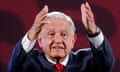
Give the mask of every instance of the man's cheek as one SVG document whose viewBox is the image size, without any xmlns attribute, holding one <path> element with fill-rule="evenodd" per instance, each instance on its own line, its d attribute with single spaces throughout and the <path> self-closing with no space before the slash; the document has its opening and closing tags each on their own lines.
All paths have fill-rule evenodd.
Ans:
<svg viewBox="0 0 120 72">
<path fill-rule="evenodd" d="M 73 48 L 73 42 L 72 41 L 69 41 L 67 42 L 68 48 Z"/>
<path fill-rule="evenodd" d="M 41 44 L 43 48 L 45 48 L 47 44 L 47 43 L 46 39 L 42 39 L 41 42 L 43 44 Z"/>
<path fill-rule="evenodd" d="M 51 40 L 43 39 L 42 42 L 42 47 L 45 48 L 50 46 L 51 42 Z"/>
</svg>

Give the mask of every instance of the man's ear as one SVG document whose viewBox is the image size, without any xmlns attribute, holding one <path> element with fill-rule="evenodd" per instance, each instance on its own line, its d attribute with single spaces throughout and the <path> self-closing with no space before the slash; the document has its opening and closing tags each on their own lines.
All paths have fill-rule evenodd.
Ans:
<svg viewBox="0 0 120 72">
<path fill-rule="evenodd" d="M 77 34 L 74 34 L 74 36 L 72 40 L 72 41 L 74 45 L 77 39 Z"/>
<path fill-rule="evenodd" d="M 41 42 L 41 37 L 42 36 L 38 35 L 37 40 L 40 47 L 40 49 L 42 45 Z"/>
</svg>

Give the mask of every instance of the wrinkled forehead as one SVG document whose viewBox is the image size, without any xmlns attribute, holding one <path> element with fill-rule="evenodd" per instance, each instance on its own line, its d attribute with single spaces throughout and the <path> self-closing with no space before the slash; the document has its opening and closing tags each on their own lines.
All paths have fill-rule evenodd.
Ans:
<svg viewBox="0 0 120 72">
<path fill-rule="evenodd" d="M 58 18 L 53 18 L 49 17 L 51 18 L 47 17 L 46 16 L 46 21 L 48 21 L 48 23 L 53 24 L 58 24 L 59 26 L 60 22 L 62 24 L 68 25 L 66 24 L 71 25 L 69 22 L 68 20 L 67 22 L 67 20 L 63 18 L 64 19 Z"/>
<path fill-rule="evenodd" d="M 54 32 L 58 33 L 65 32 L 72 33 L 71 30 L 72 32 L 72 28 L 68 21 L 67 21 L 63 19 L 53 18 L 49 18 L 45 21 L 49 21 L 47 22 L 49 23 L 45 24 L 44 25 L 42 28 L 41 32 L 43 33 Z"/>
<path fill-rule="evenodd" d="M 46 24 L 46 26 L 49 28 L 62 29 L 66 29 L 64 28 L 69 29 L 71 29 L 71 26 L 67 20 L 63 19 L 54 18 L 50 18 L 46 20 L 50 23 Z"/>
</svg>

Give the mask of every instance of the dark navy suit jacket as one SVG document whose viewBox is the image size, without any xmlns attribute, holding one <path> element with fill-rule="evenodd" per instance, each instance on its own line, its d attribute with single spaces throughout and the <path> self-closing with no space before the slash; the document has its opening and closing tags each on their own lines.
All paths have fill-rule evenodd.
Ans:
<svg viewBox="0 0 120 72">
<path fill-rule="evenodd" d="M 111 48 L 107 40 L 105 39 L 102 45 L 101 45 L 103 49 L 95 49 L 93 45 L 91 43 L 91 48 L 90 48 L 87 50 L 79 50 L 76 52 L 72 52 L 68 55 L 71 55 L 69 56 L 69 60 L 66 66 L 65 67 L 65 72 L 111 72 L 112 66 L 113 68 L 114 60 L 114 56 L 113 56 Z M 8 72 L 55 72 L 55 69 L 53 64 L 48 61 L 45 57 L 44 53 L 42 52 L 40 52 L 34 48 L 28 53 L 26 54 L 22 47 L 21 42 L 20 40 L 17 45 L 13 52 L 10 62 L 8 66 Z"/>
</svg>

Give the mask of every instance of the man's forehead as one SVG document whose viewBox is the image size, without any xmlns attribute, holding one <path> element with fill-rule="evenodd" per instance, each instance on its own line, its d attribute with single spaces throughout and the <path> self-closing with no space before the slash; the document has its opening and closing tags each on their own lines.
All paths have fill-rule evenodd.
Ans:
<svg viewBox="0 0 120 72">
<path fill-rule="evenodd" d="M 66 32 L 72 31 L 70 29 L 72 28 L 65 27 L 61 27 L 57 28 L 53 26 L 46 26 L 48 27 L 41 29 L 44 31 L 50 32 L 48 31 L 54 32 L 52 31 L 57 32 L 65 32 L 68 31 Z"/>
<path fill-rule="evenodd" d="M 56 29 L 59 28 L 57 29 L 62 28 L 64 29 L 65 28 L 70 28 L 71 26 L 68 21 L 67 21 L 63 19 L 49 18 L 51 19 L 47 19 L 48 23 L 44 25 L 45 28 L 54 29 L 54 28 Z"/>
<path fill-rule="evenodd" d="M 66 23 L 70 24 L 69 23 L 66 19 L 54 18 L 47 18 L 46 20 L 51 23 L 56 23 L 56 24 L 61 23 L 65 23 L 68 24 Z"/>
</svg>

